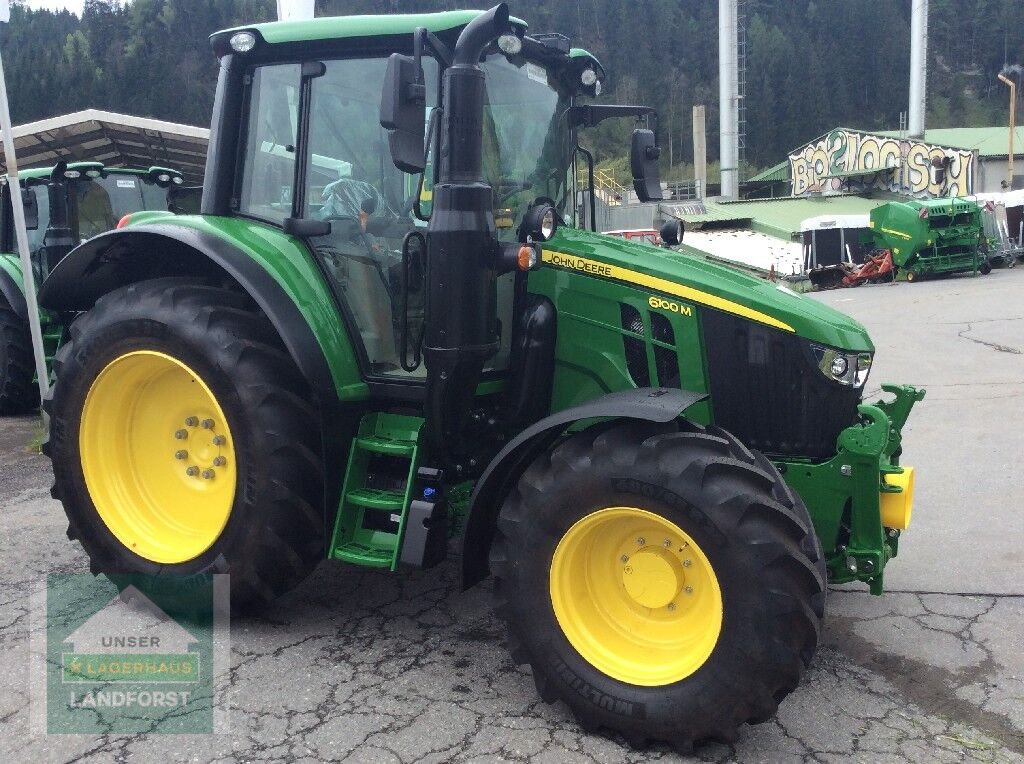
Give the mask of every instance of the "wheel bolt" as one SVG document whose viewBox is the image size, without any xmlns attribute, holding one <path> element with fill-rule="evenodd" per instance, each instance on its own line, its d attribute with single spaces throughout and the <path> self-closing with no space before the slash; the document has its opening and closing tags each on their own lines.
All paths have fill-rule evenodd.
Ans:
<svg viewBox="0 0 1024 764">
<path fill-rule="evenodd" d="M 211 419 L 203 419 L 201 425 L 204 429 L 213 429 L 214 425 L 214 421 Z"/>
<path fill-rule="evenodd" d="M 688 585 L 684 588 L 685 593 L 689 595 L 693 594 L 693 587 Z"/>
<path fill-rule="evenodd" d="M 179 460 L 183 460 L 187 458 L 188 454 L 187 450 L 179 450 L 175 452 L 175 458 Z"/>
<path fill-rule="evenodd" d="M 213 463 L 214 466 L 221 467 L 225 466 L 227 460 L 222 456 L 218 456 L 214 458 Z"/>
<path fill-rule="evenodd" d="M 190 416 L 185 419 L 185 424 L 190 427 L 196 427 L 199 423 L 198 418 L 194 416 Z"/>
<path fill-rule="evenodd" d="M 672 544 L 670 539 L 665 539 L 663 542 L 663 546 L 667 548 L 671 548 Z"/>
<path fill-rule="evenodd" d="M 194 466 L 189 466 L 186 470 L 186 475 L 192 477 L 196 476 L 199 472 L 198 467 Z"/>
<path fill-rule="evenodd" d="M 221 435 L 216 435 L 212 441 L 214 445 L 221 446 L 226 443 L 226 438 Z"/>
<path fill-rule="evenodd" d="M 187 431 L 183 429 L 178 429 L 174 435 L 176 439 L 187 439 L 188 435 Z"/>
<path fill-rule="evenodd" d="M 207 469 L 202 472 L 202 478 L 209 480 L 214 478 L 215 474 L 212 469 Z"/>
<path fill-rule="evenodd" d="M 637 540 L 637 544 L 641 546 L 645 545 L 647 540 L 643 537 L 638 537 Z"/>
<path fill-rule="evenodd" d="M 675 611 L 676 607 L 675 603 L 669 603 L 666 608 L 670 611 Z"/>
<path fill-rule="evenodd" d="M 690 567 L 692 563 L 693 562 L 689 559 L 684 559 L 682 562 L 683 567 Z"/>
<path fill-rule="evenodd" d="M 620 560 L 623 564 L 624 563 L 628 562 L 629 558 L 629 556 L 625 554 L 621 555 Z"/>
</svg>

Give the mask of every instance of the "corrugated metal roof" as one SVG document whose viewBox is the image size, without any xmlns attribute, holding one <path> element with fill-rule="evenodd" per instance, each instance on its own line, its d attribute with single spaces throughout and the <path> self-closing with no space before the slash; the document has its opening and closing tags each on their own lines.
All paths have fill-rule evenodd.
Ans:
<svg viewBox="0 0 1024 764">
<path fill-rule="evenodd" d="M 790 164 L 788 158 L 778 164 L 750 178 L 747 182 L 778 182 L 790 180 Z"/>
<path fill-rule="evenodd" d="M 723 205 L 719 205 L 706 201 L 702 203 L 693 201 L 684 203 L 662 203 L 661 212 L 683 220 L 687 228 L 698 229 L 706 227 L 721 227 L 728 224 L 732 227 L 741 227 L 750 223 L 750 217 L 743 214 L 734 214 L 733 211 L 723 209 Z"/>
<path fill-rule="evenodd" d="M 956 148 L 975 150 L 983 157 L 993 157 L 1008 156 L 1009 148 L 1009 126 L 990 127 L 941 128 L 927 129 L 925 133 L 925 142 Z M 1024 155 L 1024 125 L 1015 128 L 1015 156 Z M 900 131 L 880 131 L 875 134 L 891 137 L 901 137 Z"/>
<path fill-rule="evenodd" d="M 777 237 L 745 229 L 723 229 L 721 230 L 687 232 L 684 236 L 684 243 L 714 257 L 736 262 L 767 273 L 773 266 L 777 273 L 784 274 L 798 273 L 802 269 L 803 243 L 782 240 Z"/>
<path fill-rule="evenodd" d="M 177 169 L 190 181 L 201 181 L 205 166 L 209 129 L 92 109 L 81 111 L 14 127 L 13 134 L 19 168 L 50 167 L 58 161 L 99 161 L 109 167 L 122 166 L 146 167 L 160 165 Z M 6 172 L 6 164 L 0 159 L 0 167 Z"/>
<path fill-rule="evenodd" d="M 808 218 L 824 215 L 849 215 L 868 214 L 872 208 L 892 200 L 883 196 L 866 197 L 855 195 L 839 194 L 813 197 L 792 197 L 772 199 L 741 201 L 705 201 L 708 216 L 715 216 L 714 220 L 727 220 L 750 219 L 750 229 L 772 236 L 788 240 L 794 239 L 799 233 L 802 221 Z M 690 222 L 688 218 L 683 217 L 684 221 Z"/>
</svg>

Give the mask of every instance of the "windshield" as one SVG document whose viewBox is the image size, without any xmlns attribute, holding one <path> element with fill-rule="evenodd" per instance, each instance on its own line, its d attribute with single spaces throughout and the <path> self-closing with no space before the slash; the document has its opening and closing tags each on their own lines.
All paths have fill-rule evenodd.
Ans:
<svg viewBox="0 0 1024 764">
<path fill-rule="evenodd" d="M 546 197 L 552 201 L 564 219 L 571 222 L 573 205 L 572 190 L 572 153 L 566 113 L 572 101 L 568 95 L 555 89 L 543 67 L 523 60 L 514 63 L 501 54 L 489 56 L 482 65 L 487 85 L 484 117 L 483 154 L 484 179 L 494 188 L 495 218 L 500 239 L 512 240 L 529 203 L 539 197 Z"/>
<path fill-rule="evenodd" d="M 132 174 L 112 173 L 92 179 L 78 179 L 74 185 L 77 207 L 78 235 L 82 241 L 114 228 L 119 220 L 128 213 L 144 210 L 168 210 L 167 190 Z"/>
</svg>

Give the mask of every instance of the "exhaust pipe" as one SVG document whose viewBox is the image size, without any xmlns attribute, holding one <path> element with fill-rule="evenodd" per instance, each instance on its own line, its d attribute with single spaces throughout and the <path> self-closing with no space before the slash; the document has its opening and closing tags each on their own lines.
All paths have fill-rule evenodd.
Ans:
<svg viewBox="0 0 1024 764">
<path fill-rule="evenodd" d="M 458 457 L 466 451 L 462 442 L 462 428 L 485 363 L 498 349 L 496 279 L 499 248 L 493 214 L 492 189 L 483 178 L 482 148 L 485 81 L 478 62 L 486 46 L 509 30 L 509 12 L 504 2 L 477 17 L 464 28 L 457 41 L 451 66 L 445 71 L 440 160 L 433 196 L 433 207 L 428 230 L 426 316 L 423 355 L 427 372 L 425 413 L 427 432 L 432 451 L 449 468 L 460 474 L 465 468 Z"/>
</svg>

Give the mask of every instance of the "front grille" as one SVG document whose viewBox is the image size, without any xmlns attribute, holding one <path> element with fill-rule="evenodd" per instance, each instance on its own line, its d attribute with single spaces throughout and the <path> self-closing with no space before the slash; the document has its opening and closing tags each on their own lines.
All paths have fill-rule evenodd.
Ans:
<svg viewBox="0 0 1024 764">
<path fill-rule="evenodd" d="M 702 310 L 702 324 L 707 353 L 710 394 L 715 423 L 731 432 L 748 446 L 771 454 L 825 459 L 834 455 L 838 433 L 855 422 L 860 390 L 828 380 L 816 366 L 808 342 L 797 335 L 714 310 Z"/>
</svg>

